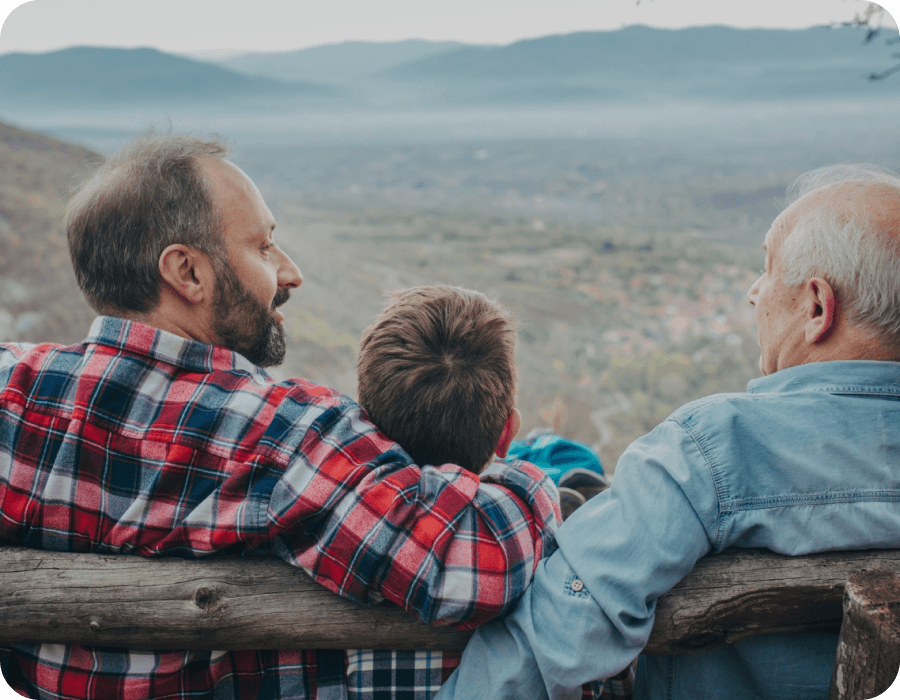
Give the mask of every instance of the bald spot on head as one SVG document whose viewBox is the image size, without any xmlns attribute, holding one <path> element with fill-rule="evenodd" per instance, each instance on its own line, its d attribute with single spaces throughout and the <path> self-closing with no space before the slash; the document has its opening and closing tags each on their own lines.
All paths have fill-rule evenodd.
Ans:
<svg viewBox="0 0 900 700">
<path fill-rule="evenodd" d="M 810 211 L 823 205 L 844 216 L 848 221 L 854 216 L 861 216 L 868 220 L 872 231 L 879 235 L 885 235 L 900 239 L 900 188 L 882 182 L 870 181 L 850 181 L 822 187 L 809 193 L 798 202 L 806 204 Z"/>
</svg>

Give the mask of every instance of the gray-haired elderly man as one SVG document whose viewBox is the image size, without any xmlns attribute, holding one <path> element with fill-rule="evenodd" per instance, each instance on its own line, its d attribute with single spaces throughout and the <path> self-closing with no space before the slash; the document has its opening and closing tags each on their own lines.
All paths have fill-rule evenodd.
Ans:
<svg viewBox="0 0 900 700">
<path fill-rule="evenodd" d="M 700 557 L 730 547 L 761 547 L 792 556 L 828 550 L 900 547 L 900 177 L 872 166 L 838 166 L 807 174 L 793 187 L 793 202 L 775 221 L 765 240 L 766 266 L 747 294 L 758 318 L 762 378 L 751 381 L 746 393 L 715 395 L 684 406 L 625 451 L 618 464 L 612 488 L 583 505 L 557 532 L 558 550 L 540 563 L 533 582 L 510 616 L 480 629 L 467 647 L 460 666 L 437 696 L 441 699 L 579 698 L 581 683 L 615 674 L 638 656 L 652 629 L 656 600 L 690 571 Z M 684 657 L 640 657 L 636 681 L 636 698 L 698 699 L 825 698 L 836 651 L 837 635 L 803 634 L 748 639 L 720 650 Z"/>
</svg>

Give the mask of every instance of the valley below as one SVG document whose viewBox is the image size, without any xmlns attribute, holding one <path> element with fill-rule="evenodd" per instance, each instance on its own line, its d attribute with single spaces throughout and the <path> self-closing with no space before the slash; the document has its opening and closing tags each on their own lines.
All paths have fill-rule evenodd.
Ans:
<svg viewBox="0 0 900 700">
<path fill-rule="evenodd" d="M 62 212 L 69 192 L 95 159 L 151 125 L 199 134 L 221 133 L 232 146 L 236 161 L 258 185 L 278 221 L 277 238 L 303 271 L 304 282 L 285 307 L 290 352 L 276 376 L 303 376 L 354 396 L 356 339 L 383 307 L 387 291 L 412 285 L 446 283 L 477 289 L 509 306 L 520 322 L 518 403 L 524 419 L 523 431 L 546 426 L 593 447 L 609 472 L 625 447 L 685 402 L 716 392 L 741 391 L 758 372 L 757 324 L 745 294 L 763 263 L 762 240 L 783 205 L 786 185 L 805 170 L 837 162 L 869 162 L 900 169 L 900 147 L 894 136 L 896 101 L 813 103 L 700 104 L 650 101 L 624 108 L 343 112 L 337 117 L 294 115 L 291 119 L 249 111 L 243 116 L 144 113 L 141 123 L 115 129 L 47 114 L 45 122 L 0 130 L 4 168 L 0 170 L 0 328 L 4 340 L 78 342 L 93 317 L 74 285 L 62 231 Z"/>
</svg>

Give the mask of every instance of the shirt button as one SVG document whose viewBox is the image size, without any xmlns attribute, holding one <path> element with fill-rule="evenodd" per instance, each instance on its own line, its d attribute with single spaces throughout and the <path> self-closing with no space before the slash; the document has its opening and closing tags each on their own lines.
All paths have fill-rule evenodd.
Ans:
<svg viewBox="0 0 900 700">
<path fill-rule="evenodd" d="M 582 581 L 578 579 L 574 579 L 571 584 L 571 589 L 576 593 L 581 591 L 585 587 Z"/>
</svg>

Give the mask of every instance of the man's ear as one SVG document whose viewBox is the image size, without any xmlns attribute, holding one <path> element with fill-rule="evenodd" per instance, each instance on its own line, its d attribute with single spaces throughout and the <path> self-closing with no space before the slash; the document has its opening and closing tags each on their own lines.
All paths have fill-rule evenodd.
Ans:
<svg viewBox="0 0 900 700">
<path fill-rule="evenodd" d="M 807 281 L 804 287 L 804 294 L 806 298 L 805 338 L 808 343 L 816 343 L 824 340 L 828 333 L 834 326 L 836 319 L 836 295 L 831 285 L 824 279 L 820 277 L 814 277 Z"/>
<path fill-rule="evenodd" d="M 521 414 L 517 408 L 513 408 L 506 420 L 495 450 L 495 455 L 502 458 L 507 455 L 511 443 L 518 433 L 521 426 Z"/>
<path fill-rule="evenodd" d="M 181 244 L 173 244 L 164 249 L 159 260 L 159 272 L 164 283 L 174 292 L 186 302 L 192 304 L 198 304 L 211 298 L 214 279 L 212 266 L 206 255 L 188 246 Z"/>
</svg>

